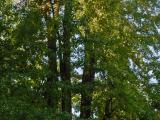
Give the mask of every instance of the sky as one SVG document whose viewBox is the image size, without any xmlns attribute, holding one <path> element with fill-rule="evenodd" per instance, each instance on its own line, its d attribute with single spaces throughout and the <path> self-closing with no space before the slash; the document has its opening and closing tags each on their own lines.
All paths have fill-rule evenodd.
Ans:
<svg viewBox="0 0 160 120">
<path fill-rule="evenodd" d="M 21 0 L 13 0 L 14 3 L 16 3 L 20 1 Z"/>
</svg>

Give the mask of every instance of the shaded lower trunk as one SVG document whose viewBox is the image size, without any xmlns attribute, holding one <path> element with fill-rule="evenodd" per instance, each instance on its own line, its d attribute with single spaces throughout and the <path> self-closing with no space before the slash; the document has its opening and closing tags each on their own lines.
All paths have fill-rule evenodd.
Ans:
<svg viewBox="0 0 160 120">
<path fill-rule="evenodd" d="M 95 71 L 94 68 L 95 62 L 94 49 L 93 44 L 87 45 L 89 44 L 85 44 L 85 55 L 84 68 L 82 80 L 82 86 L 84 87 L 81 92 L 81 104 L 80 113 L 81 111 L 80 117 L 84 119 L 88 119 L 91 115 L 91 104 L 92 100 L 93 84 Z"/>
<path fill-rule="evenodd" d="M 71 78 L 69 77 L 71 77 L 70 73 L 71 75 L 70 60 L 70 42 L 66 40 L 64 43 L 63 47 L 64 49 L 64 46 L 68 46 L 66 47 L 65 48 L 63 52 L 62 50 L 63 55 L 61 56 L 63 56 L 60 60 L 60 73 L 63 85 L 62 86 L 62 111 L 65 112 L 69 112 L 67 113 L 71 114 Z"/>
<path fill-rule="evenodd" d="M 112 116 L 112 113 L 113 111 L 111 107 L 112 107 L 112 98 L 111 98 L 107 100 L 105 105 L 105 109 L 104 113 L 103 120 L 110 120 Z"/>
<path fill-rule="evenodd" d="M 48 58 L 48 62 L 49 70 L 50 70 L 49 74 L 47 78 L 46 93 L 46 98 L 47 104 L 48 106 L 54 108 L 52 109 L 57 109 L 58 100 L 57 99 L 57 93 L 58 89 L 56 84 L 58 80 L 57 75 L 57 59 L 56 55 L 57 57 L 56 52 L 56 41 L 52 38 L 53 39 L 48 39 L 48 47 L 49 51 Z"/>
<path fill-rule="evenodd" d="M 69 112 L 67 113 L 71 114 L 71 90 L 70 86 L 71 88 L 70 73 L 70 66 L 69 68 L 70 64 L 69 62 L 64 62 L 62 63 L 61 64 L 61 71 L 63 71 L 63 73 L 61 75 L 63 83 L 62 81 L 63 84 L 62 89 L 62 111 L 65 112 Z"/>
</svg>

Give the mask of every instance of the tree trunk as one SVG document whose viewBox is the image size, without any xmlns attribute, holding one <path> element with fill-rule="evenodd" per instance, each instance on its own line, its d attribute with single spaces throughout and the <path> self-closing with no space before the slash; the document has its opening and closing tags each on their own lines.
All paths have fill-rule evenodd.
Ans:
<svg viewBox="0 0 160 120">
<path fill-rule="evenodd" d="M 71 23 L 72 15 L 71 17 L 72 7 L 72 0 L 66 0 L 65 3 L 65 9 L 63 23 L 63 40 L 61 41 L 62 43 L 61 48 L 62 46 L 61 51 L 60 68 L 60 73 L 63 85 L 62 90 L 62 111 L 65 112 L 69 112 L 67 113 L 71 114 L 71 71 L 70 58 L 71 50 L 70 46 L 71 30 Z"/>
<path fill-rule="evenodd" d="M 112 116 L 112 112 L 114 111 L 111 110 L 112 104 L 111 105 L 112 101 L 112 98 L 109 98 L 106 102 L 105 106 L 104 117 L 103 115 L 103 120 L 110 120 Z"/>
<path fill-rule="evenodd" d="M 85 47 L 85 54 L 84 69 L 82 79 L 82 85 L 84 88 L 81 93 L 81 106 L 80 113 L 81 111 L 80 117 L 84 119 L 88 119 L 91 115 L 91 104 L 92 100 L 93 84 L 95 71 L 94 69 L 95 61 L 94 50 L 94 46 L 93 42 L 92 44 L 87 44 L 86 42 Z"/>
<path fill-rule="evenodd" d="M 56 19 L 54 18 L 58 16 L 57 11 L 59 11 L 59 7 L 55 7 L 55 9 L 53 9 L 53 5 L 56 6 L 58 6 L 58 2 L 56 2 L 56 0 L 55 1 L 53 4 L 50 0 L 49 1 L 48 3 L 50 4 L 50 9 L 46 15 L 47 16 L 46 19 L 47 26 L 48 32 L 47 30 L 48 37 L 47 35 L 48 43 L 48 51 L 49 49 L 48 56 L 48 62 L 49 70 L 50 70 L 49 74 L 47 78 L 46 93 L 45 98 L 48 106 L 54 109 L 55 110 L 57 110 L 58 104 L 58 99 L 57 94 L 58 88 L 56 84 L 58 80 L 57 65 L 57 55 L 56 51 L 57 53 L 56 40 L 56 34 L 58 29 L 56 21 L 55 21 L 54 25 L 52 24 L 51 23 L 52 19 Z M 52 18 L 50 12 L 54 12 L 53 13 L 54 16 Z"/>
</svg>

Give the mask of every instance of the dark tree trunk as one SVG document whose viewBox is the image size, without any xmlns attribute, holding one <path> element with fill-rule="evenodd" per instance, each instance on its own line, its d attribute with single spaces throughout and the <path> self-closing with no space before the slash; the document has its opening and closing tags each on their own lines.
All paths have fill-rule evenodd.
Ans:
<svg viewBox="0 0 160 120">
<path fill-rule="evenodd" d="M 47 98 L 47 102 L 48 106 L 55 108 L 56 108 L 57 104 L 56 106 L 57 103 L 56 98 L 57 100 L 56 90 L 57 92 L 56 87 L 57 89 L 56 83 L 58 79 L 57 78 L 57 67 L 56 52 L 56 46 L 55 41 L 52 41 L 53 37 L 49 38 L 48 39 L 48 50 L 49 48 L 48 63 L 50 72 L 47 78 L 46 94 Z"/>
<path fill-rule="evenodd" d="M 110 120 L 112 116 L 112 113 L 113 111 L 111 107 L 112 107 L 112 98 L 111 98 L 107 100 L 105 105 L 105 109 L 104 113 L 103 120 Z"/>
<path fill-rule="evenodd" d="M 58 99 L 57 94 L 58 88 L 56 84 L 58 80 L 57 63 L 57 55 L 56 51 L 57 53 L 56 40 L 56 35 L 58 28 L 56 21 L 55 22 L 53 25 L 53 28 L 51 25 L 53 24 L 50 24 L 52 20 L 53 19 L 58 16 L 57 11 L 59 11 L 59 7 L 54 7 L 57 9 L 53 9 L 53 5 L 56 6 L 58 6 L 58 2 L 55 2 L 53 3 L 49 0 L 50 5 L 50 9 L 49 12 L 53 12 L 54 17 L 52 18 L 50 14 L 46 13 L 46 18 L 47 28 L 50 29 L 51 27 L 52 31 L 48 30 L 48 37 L 47 35 L 48 43 L 48 51 L 49 49 L 48 56 L 48 64 L 50 72 L 49 73 L 47 79 L 46 89 L 45 96 L 46 101 L 48 106 L 54 109 L 55 110 L 57 110 L 58 104 Z"/>
<path fill-rule="evenodd" d="M 83 90 L 82 88 L 81 97 L 81 106 L 80 113 L 81 111 L 80 117 L 84 119 L 88 119 L 91 115 L 91 104 L 92 100 L 93 84 L 95 71 L 94 69 L 95 61 L 94 50 L 94 46 L 93 42 L 92 44 L 87 44 L 86 42 L 85 47 L 85 55 L 84 68 L 82 80 L 82 85 L 84 88 Z"/>
<path fill-rule="evenodd" d="M 70 46 L 71 30 L 71 23 L 72 15 L 71 17 L 72 7 L 72 0 L 66 0 L 65 3 L 65 9 L 63 23 L 63 40 L 61 41 L 62 43 L 60 50 L 61 49 L 60 53 L 61 51 L 60 68 L 60 73 L 63 85 L 62 90 L 62 111 L 65 112 L 69 112 L 67 113 L 71 114 L 71 71 L 70 58 L 71 50 Z"/>
</svg>

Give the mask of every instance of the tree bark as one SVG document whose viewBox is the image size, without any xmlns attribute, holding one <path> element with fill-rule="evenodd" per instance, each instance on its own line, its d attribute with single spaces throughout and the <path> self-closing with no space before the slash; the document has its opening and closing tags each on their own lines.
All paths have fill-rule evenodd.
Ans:
<svg viewBox="0 0 160 120">
<path fill-rule="evenodd" d="M 85 54 L 84 69 L 82 79 L 82 85 L 84 88 L 83 90 L 82 88 L 81 97 L 81 104 L 80 113 L 81 111 L 80 117 L 83 119 L 88 119 L 91 115 L 91 104 L 92 100 L 93 84 L 95 72 L 94 68 L 95 62 L 94 49 L 94 45 L 93 43 L 89 44 L 86 43 L 85 46 Z"/>
<path fill-rule="evenodd" d="M 51 23 L 52 19 L 56 19 L 54 18 L 58 16 L 57 10 L 58 11 L 59 11 L 59 7 L 54 7 L 57 9 L 53 9 L 53 5 L 56 6 L 58 6 L 58 0 L 56 3 L 56 0 L 55 1 L 53 4 L 51 0 L 48 1 L 48 2 L 50 5 L 50 9 L 46 14 L 46 20 L 48 32 L 47 34 L 49 35 L 47 36 L 48 42 L 48 51 L 49 49 L 48 56 L 48 66 L 50 71 L 48 76 L 47 79 L 46 89 L 45 98 L 48 106 L 52 108 L 54 109 L 52 110 L 57 110 L 58 108 L 58 98 L 57 96 L 58 88 L 56 84 L 58 80 L 57 63 L 57 55 L 56 38 L 56 34 L 58 29 L 56 21 L 55 21 L 54 25 L 52 24 Z M 54 12 L 53 13 L 54 16 L 52 18 L 50 12 Z"/>
<path fill-rule="evenodd" d="M 105 106 L 104 117 L 103 115 L 103 120 L 110 120 L 112 116 L 112 112 L 114 111 L 111 111 L 112 103 L 111 105 L 112 101 L 112 98 L 109 98 L 106 102 Z"/>
<path fill-rule="evenodd" d="M 65 3 L 65 7 L 63 23 L 63 40 L 61 41 L 62 43 L 61 48 L 62 46 L 61 51 L 60 68 L 60 73 L 63 85 L 62 90 L 62 111 L 65 112 L 69 112 L 67 113 L 71 114 L 71 67 L 70 58 L 71 50 L 70 46 L 71 30 L 71 23 L 72 15 L 71 17 L 72 7 L 72 0 L 66 0 Z"/>
</svg>

